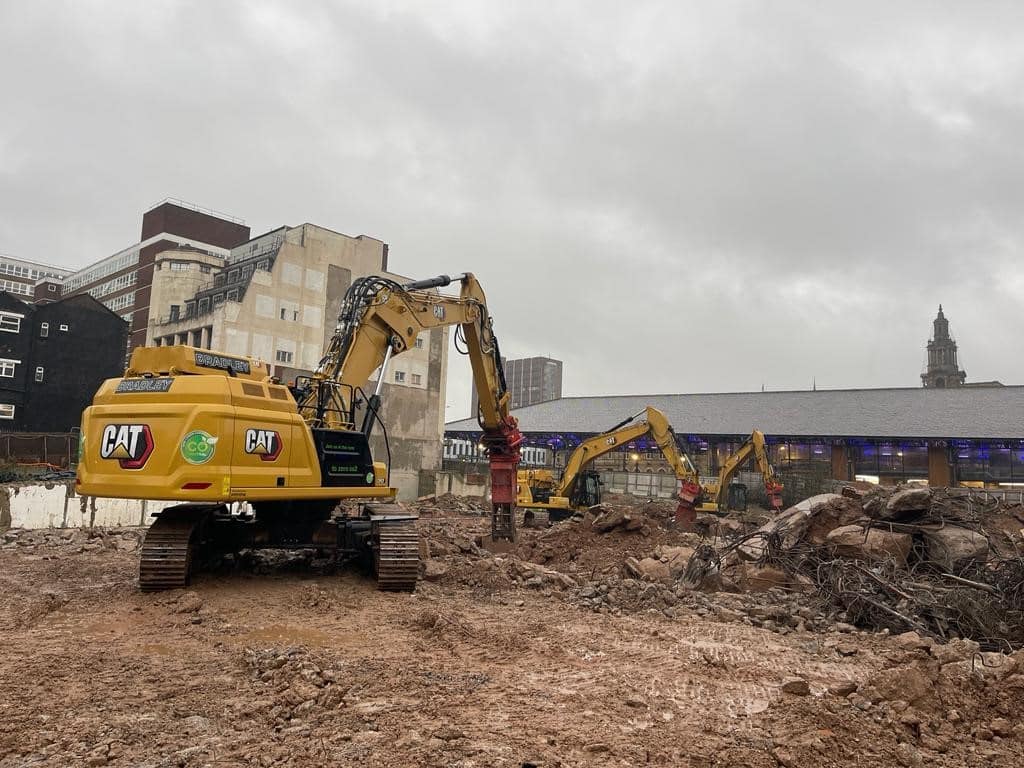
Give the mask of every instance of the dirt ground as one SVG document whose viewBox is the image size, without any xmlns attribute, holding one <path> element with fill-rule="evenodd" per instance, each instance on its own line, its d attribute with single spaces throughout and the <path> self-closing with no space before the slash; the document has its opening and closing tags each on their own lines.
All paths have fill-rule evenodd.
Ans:
<svg viewBox="0 0 1024 768">
<path fill-rule="evenodd" d="M 1024 657 L 1019 653 L 996 661 L 878 634 L 771 630 L 753 625 L 737 612 L 647 610 L 617 614 L 576 605 L 571 591 L 526 584 L 530 579 L 468 579 L 456 575 L 464 560 L 484 573 L 510 561 L 448 543 L 447 574 L 422 582 L 415 595 L 381 593 L 362 575 L 250 570 L 200 576 L 190 590 L 142 595 L 136 585 L 138 531 L 9 535 L 0 550 L 0 767 L 44 765 L 181 766 L 637 766 L 1018 766 L 1024 758 Z M 420 521 L 427 536 L 446 525 L 466 537 L 487 527 L 483 517 Z M 538 550 L 535 531 L 523 546 Z"/>
</svg>

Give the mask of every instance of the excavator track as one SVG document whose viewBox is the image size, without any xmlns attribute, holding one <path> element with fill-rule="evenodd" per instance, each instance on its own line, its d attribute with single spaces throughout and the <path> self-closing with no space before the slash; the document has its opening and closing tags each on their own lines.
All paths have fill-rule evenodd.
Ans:
<svg viewBox="0 0 1024 768">
<path fill-rule="evenodd" d="M 183 505 L 164 510 L 147 531 L 141 549 L 139 582 L 141 591 L 157 591 L 188 586 L 191 579 L 196 530 L 214 507 L 207 505 Z"/>
<path fill-rule="evenodd" d="M 420 566 L 419 536 L 413 520 L 407 521 L 392 521 L 385 524 L 378 524 L 378 544 L 376 556 L 376 569 L 378 588 L 384 591 L 414 592 L 418 578 Z"/>
</svg>

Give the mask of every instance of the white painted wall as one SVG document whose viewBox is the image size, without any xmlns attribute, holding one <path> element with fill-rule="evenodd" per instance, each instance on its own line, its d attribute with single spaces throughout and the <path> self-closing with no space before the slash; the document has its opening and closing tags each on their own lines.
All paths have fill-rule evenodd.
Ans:
<svg viewBox="0 0 1024 768">
<path fill-rule="evenodd" d="M 148 501 L 86 497 L 75 495 L 72 483 L 31 485 L 7 485 L 0 488 L 0 522 L 6 522 L 9 513 L 10 527 L 31 529 L 100 526 L 107 527 L 148 525 L 151 521 L 150 514 L 178 502 L 164 501 Z"/>
</svg>

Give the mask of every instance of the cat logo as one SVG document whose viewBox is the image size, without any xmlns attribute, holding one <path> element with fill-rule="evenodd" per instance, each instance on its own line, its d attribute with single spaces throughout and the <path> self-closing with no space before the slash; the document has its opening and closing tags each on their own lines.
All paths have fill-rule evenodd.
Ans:
<svg viewBox="0 0 1024 768">
<path fill-rule="evenodd" d="M 283 445 L 280 435 L 276 431 L 261 429 L 247 429 L 245 435 L 244 449 L 246 453 L 257 455 L 264 461 L 275 461 L 280 455 Z"/>
<path fill-rule="evenodd" d="M 122 469 L 140 469 L 145 465 L 155 446 L 150 427 L 144 424 L 108 424 L 103 431 L 100 446 L 100 454 L 103 459 L 110 459 L 117 460 Z"/>
<path fill-rule="evenodd" d="M 433 316 L 437 319 L 443 321 L 445 317 L 445 307 L 442 305 L 434 305 L 432 311 Z"/>
</svg>

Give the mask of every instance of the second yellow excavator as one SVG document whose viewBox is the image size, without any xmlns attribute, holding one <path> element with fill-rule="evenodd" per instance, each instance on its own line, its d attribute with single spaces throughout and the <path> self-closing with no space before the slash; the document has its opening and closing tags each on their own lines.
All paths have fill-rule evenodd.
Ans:
<svg viewBox="0 0 1024 768">
<path fill-rule="evenodd" d="M 519 470 L 517 474 L 517 506 L 526 509 L 547 509 L 549 520 L 556 521 L 567 518 L 575 512 L 601 503 L 601 485 L 597 471 L 587 468 L 594 460 L 639 438 L 650 435 L 662 453 L 680 482 L 678 516 L 692 516 L 694 507 L 702 495 L 698 474 L 690 458 L 679 449 L 673 429 L 662 412 L 652 407 L 647 408 L 629 417 L 605 432 L 582 442 L 569 457 L 560 480 L 556 480 L 552 471 L 547 469 Z M 636 421 L 642 416 L 647 416 L 645 421 Z"/>
<path fill-rule="evenodd" d="M 746 461 L 753 459 L 762 477 L 769 506 L 772 510 L 781 510 L 783 485 L 770 462 L 764 434 L 758 430 L 753 430 L 751 436 L 732 454 L 728 457 L 720 470 L 717 478 L 703 485 L 703 491 L 698 511 L 715 513 L 724 512 L 737 506 L 735 502 L 730 503 L 729 492 L 733 478 Z"/>
</svg>

